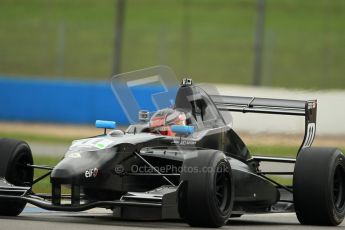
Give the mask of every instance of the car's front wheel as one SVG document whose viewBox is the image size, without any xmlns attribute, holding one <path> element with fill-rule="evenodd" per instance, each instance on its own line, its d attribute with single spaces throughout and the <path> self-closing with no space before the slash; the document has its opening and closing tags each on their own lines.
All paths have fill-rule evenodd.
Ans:
<svg viewBox="0 0 345 230">
<path fill-rule="evenodd" d="M 4 139 L 0 139 L 0 176 L 10 183 L 17 186 L 31 186 L 33 179 L 33 169 L 26 166 L 28 164 L 33 164 L 33 160 L 31 151 L 27 143 L 19 140 L 11 139 Z M 5 216 L 16 216 L 20 214 L 26 205 L 26 201 L 16 200 L 0 199 L 0 215 Z"/>
<path fill-rule="evenodd" d="M 219 227 L 224 225 L 228 220 L 231 214 L 233 203 L 234 193 L 234 189 L 230 164 L 222 152 L 211 150 L 202 150 L 198 152 L 197 157 L 184 160 L 181 175 L 181 179 L 183 182 L 179 197 L 179 210 L 180 216 L 186 220 L 188 224 L 192 226 L 209 227 Z"/>
</svg>

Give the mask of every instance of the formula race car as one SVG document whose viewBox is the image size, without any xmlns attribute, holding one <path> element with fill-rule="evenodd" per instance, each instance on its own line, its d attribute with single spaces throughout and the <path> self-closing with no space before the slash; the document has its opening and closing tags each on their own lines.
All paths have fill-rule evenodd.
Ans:
<svg viewBox="0 0 345 230">
<path fill-rule="evenodd" d="M 28 203 L 47 210 L 64 211 L 82 211 L 98 207 L 111 209 L 116 218 L 149 220 L 156 219 L 182 219 L 192 226 L 211 227 L 221 227 L 232 217 L 237 217 L 249 213 L 295 212 L 300 223 L 308 225 L 337 225 L 342 222 L 345 214 L 345 157 L 338 148 L 317 148 L 311 147 L 315 134 L 317 105 L 317 101 L 288 100 L 251 97 L 223 96 L 201 86 L 193 84 L 192 79 L 184 79 L 181 85 L 176 84 L 174 73 L 167 67 L 160 66 L 113 76 L 111 88 L 130 124 L 125 131 L 116 128 L 116 122 L 97 120 L 96 126 L 105 130 L 101 135 L 74 141 L 60 162 L 55 167 L 34 164 L 32 154 L 28 144 L 23 141 L 4 138 L 0 140 L 0 216 L 15 216 L 20 214 Z M 305 118 L 305 135 L 296 158 L 282 158 L 257 156 L 251 155 L 247 147 L 233 129 L 230 111 L 244 113 L 259 113 L 300 116 Z M 262 171 L 261 162 L 294 164 L 294 171 Z M 32 186 L 49 176 L 51 185 L 51 194 L 35 194 L 32 190 Z M 284 185 L 273 179 L 272 175 L 294 176 L 292 186 Z M 34 169 L 48 170 L 46 174 L 34 179 Z M 62 186 L 69 188 L 70 194 L 62 194 Z"/>
</svg>

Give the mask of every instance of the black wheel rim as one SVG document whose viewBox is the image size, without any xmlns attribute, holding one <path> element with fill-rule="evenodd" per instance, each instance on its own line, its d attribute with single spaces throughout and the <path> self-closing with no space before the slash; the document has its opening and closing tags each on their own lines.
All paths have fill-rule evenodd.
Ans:
<svg viewBox="0 0 345 230">
<path fill-rule="evenodd" d="M 345 183 L 344 181 L 345 177 L 344 168 L 340 165 L 339 164 L 336 168 L 334 175 L 333 184 L 333 204 L 337 211 L 341 211 L 344 209 L 345 199 Z"/>
<path fill-rule="evenodd" d="M 216 168 L 215 179 L 215 196 L 216 204 L 219 210 L 223 213 L 227 212 L 228 209 L 230 205 L 231 193 L 230 185 L 231 181 L 230 180 L 229 167 L 225 162 L 221 162 Z"/>
</svg>

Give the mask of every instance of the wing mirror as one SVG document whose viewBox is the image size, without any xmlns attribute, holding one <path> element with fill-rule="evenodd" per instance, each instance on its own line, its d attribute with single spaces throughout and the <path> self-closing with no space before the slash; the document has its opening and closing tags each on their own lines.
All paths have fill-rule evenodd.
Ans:
<svg viewBox="0 0 345 230">
<path fill-rule="evenodd" d="M 103 128 L 104 130 L 104 134 L 106 134 L 106 130 L 109 129 L 115 129 L 116 127 L 116 122 L 112 121 L 98 120 L 96 120 L 95 124 L 96 128 Z"/>
<path fill-rule="evenodd" d="M 194 126 L 180 125 L 172 125 L 171 127 L 171 131 L 174 132 L 179 135 L 188 135 L 194 133 Z"/>
</svg>

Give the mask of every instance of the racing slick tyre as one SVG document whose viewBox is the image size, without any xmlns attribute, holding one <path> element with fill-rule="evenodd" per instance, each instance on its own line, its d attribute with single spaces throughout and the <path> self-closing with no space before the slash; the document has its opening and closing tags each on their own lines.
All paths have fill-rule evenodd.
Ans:
<svg viewBox="0 0 345 230">
<path fill-rule="evenodd" d="M 230 164 L 222 152 L 213 150 L 200 150 L 197 157 L 186 159 L 183 164 L 181 174 L 182 187 L 180 192 L 178 205 L 181 218 L 185 219 L 188 224 L 192 226 L 207 227 L 221 227 L 227 222 L 231 214 L 234 196 L 234 188 Z"/>
<path fill-rule="evenodd" d="M 338 225 L 343 221 L 345 214 L 345 158 L 339 149 L 333 148 L 304 148 L 299 154 L 296 161 L 293 180 L 293 195 L 296 214 L 298 219 L 301 224 L 310 225 Z"/>
<path fill-rule="evenodd" d="M 2 138 L 0 141 L 0 177 L 5 179 L 10 183 L 17 186 L 29 186 L 32 184 L 34 172 L 33 173 L 33 168 L 26 167 L 27 164 L 33 164 L 33 160 L 32 155 L 30 148 L 27 143 L 19 140 Z M 26 205 L 25 201 L 12 200 L 8 200 L 0 199 L 0 215 L 5 216 L 16 216 L 20 214 Z"/>
</svg>

